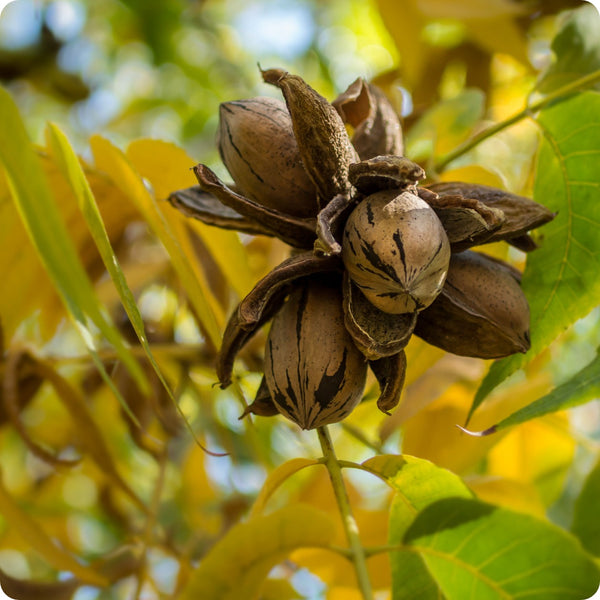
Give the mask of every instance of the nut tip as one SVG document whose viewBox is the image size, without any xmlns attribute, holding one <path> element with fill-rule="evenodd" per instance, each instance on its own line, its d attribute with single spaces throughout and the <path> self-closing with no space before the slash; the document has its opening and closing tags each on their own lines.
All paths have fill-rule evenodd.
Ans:
<svg viewBox="0 0 600 600">
<path fill-rule="evenodd" d="M 272 69 L 262 70 L 261 68 L 261 73 L 264 82 L 273 85 L 278 86 L 279 82 L 288 75 L 288 72 L 282 69 Z"/>
</svg>

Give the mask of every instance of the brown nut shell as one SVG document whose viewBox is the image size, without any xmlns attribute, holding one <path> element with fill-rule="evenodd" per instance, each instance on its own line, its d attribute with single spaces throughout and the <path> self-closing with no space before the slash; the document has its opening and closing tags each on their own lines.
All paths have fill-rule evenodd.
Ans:
<svg viewBox="0 0 600 600">
<path fill-rule="evenodd" d="M 314 217 L 318 211 L 316 190 L 303 166 L 293 131 L 291 118 L 284 101 L 266 97 L 259 97 L 251 99 L 222 103 L 220 107 L 220 117 L 217 143 L 222 160 L 236 184 L 244 195 L 265 206 L 276 209 L 287 214 L 300 217 Z"/>
<path fill-rule="evenodd" d="M 345 266 L 351 278 L 371 303 L 384 312 L 395 314 L 419 311 L 431 304 L 443 287 L 450 259 L 450 246 L 441 222 L 428 204 L 410 192 L 398 193 L 398 190 L 383 190 L 365 198 L 349 216 L 344 232 L 342 247 L 342 255 Z"/>
<path fill-rule="evenodd" d="M 519 352 L 525 352 L 530 348 L 529 327 L 529 306 L 512 268 L 498 260 L 473 251 L 467 251 L 452 255 L 448 276 L 442 292 L 433 304 L 419 315 L 414 333 L 429 343 L 455 354 L 483 358 L 498 358 Z"/>
<path fill-rule="evenodd" d="M 271 397 L 280 412 L 304 429 L 310 429 L 337 422 L 345 418 L 361 400 L 366 378 L 367 363 L 363 355 L 359 352 L 345 328 L 339 278 L 329 277 L 335 281 L 330 282 L 320 277 L 314 277 L 303 286 L 296 288 L 274 319 L 267 341 L 265 357 L 265 377 Z"/>
</svg>

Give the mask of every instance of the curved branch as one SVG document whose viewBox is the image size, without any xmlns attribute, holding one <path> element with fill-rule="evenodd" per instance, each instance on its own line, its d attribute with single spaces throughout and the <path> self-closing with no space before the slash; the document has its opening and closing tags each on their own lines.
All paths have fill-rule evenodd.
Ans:
<svg viewBox="0 0 600 600">
<path fill-rule="evenodd" d="M 433 169 L 436 173 L 442 171 L 447 165 L 468 152 L 485 140 L 493 136 L 501 131 L 526 118 L 531 116 L 554 101 L 565 97 L 573 93 L 587 88 L 600 81 L 600 69 L 559 88 L 538 101 L 526 107 L 511 117 L 484 130 L 456 148 L 456 149 L 442 157 L 433 165 Z"/>
</svg>

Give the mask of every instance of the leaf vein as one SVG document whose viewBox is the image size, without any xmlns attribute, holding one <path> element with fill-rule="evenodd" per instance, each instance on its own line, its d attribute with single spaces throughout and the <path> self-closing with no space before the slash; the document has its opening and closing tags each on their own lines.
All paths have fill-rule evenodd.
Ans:
<svg viewBox="0 0 600 600">
<path fill-rule="evenodd" d="M 453 554 L 449 554 L 430 547 L 419 547 L 419 552 L 423 554 L 429 554 L 438 558 L 444 559 L 452 563 L 470 573 L 474 577 L 481 581 L 497 593 L 499 597 L 507 600 L 511 600 L 513 596 L 509 594 L 498 585 L 498 583 L 479 571 L 472 565 L 461 560 Z"/>
</svg>

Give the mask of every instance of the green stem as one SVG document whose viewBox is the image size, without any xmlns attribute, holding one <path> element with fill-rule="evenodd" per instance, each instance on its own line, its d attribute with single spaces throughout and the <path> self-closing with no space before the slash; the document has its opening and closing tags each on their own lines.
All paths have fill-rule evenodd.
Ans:
<svg viewBox="0 0 600 600">
<path fill-rule="evenodd" d="M 552 102 L 580 90 L 585 89 L 600 81 L 600 69 L 561 87 L 543 98 L 526 107 L 511 117 L 484 130 L 449 153 L 444 156 L 434 164 L 433 169 L 436 173 L 440 172 L 450 163 L 471 150 L 482 142 L 503 130 L 524 119 L 531 116 Z"/>
<path fill-rule="evenodd" d="M 353 516 L 347 492 L 342 475 L 341 467 L 335 454 L 331 438 L 327 428 L 324 426 L 317 429 L 319 439 L 323 453 L 324 463 L 328 470 L 334 492 L 341 515 L 344 529 L 348 540 L 359 586 L 364 600 L 373 600 L 373 594 L 366 564 L 365 551 L 360 539 L 357 523 Z"/>
</svg>

